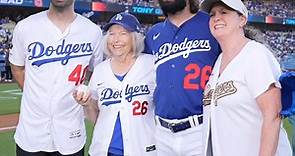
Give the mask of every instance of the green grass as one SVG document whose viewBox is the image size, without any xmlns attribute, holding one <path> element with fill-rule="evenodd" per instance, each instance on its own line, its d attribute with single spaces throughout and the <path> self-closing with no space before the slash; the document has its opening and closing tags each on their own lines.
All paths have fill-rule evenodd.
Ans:
<svg viewBox="0 0 295 156">
<path fill-rule="evenodd" d="M 12 131 L 8 132 L 0 133 L 0 156 L 15 156 L 15 145 L 13 137 L 14 133 L 14 131 Z"/>
<path fill-rule="evenodd" d="M 13 137 L 14 131 L 12 131 L 8 132 L 0 133 L 0 156 L 15 156 L 15 145 Z M 93 126 L 90 122 L 86 121 L 87 138 L 87 142 L 85 148 L 85 156 L 89 155 L 88 154 L 88 151 L 91 139 L 92 138 Z M 289 139 L 291 138 L 291 134 L 292 134 L 291 130 L 291 126 L 287 120 L 284 120 L 284 126 L 286 129 L 289 135 Z"/>
<path fill-rule="evenodd" d="M 20 93 L 21 93 L 16 83 L 0 83 L 0 115 L 10 114 L 14 113 L 18 113 L 20 108 L 21 97 Z M 0 133 L 0 156 L 15 156 L 15 143 L 13 138 L 14 132 L 15 131 L 12 131 L 8 132 Z M 85 148 L 85 156 L 89 155 L 87 154 L 92 136 L 93 126 L 90 122 L 86 121 L 87 138 L 87 142 Z"/>
<path fill-rule="evenodd" d="M 291 123 L 287 121 L 289 120 L 285 119 L 283 123 L 285 124 L 283 124 L 285 129 L 286 129 L 287 133 L 288 133 L 288 137 L 290 141 L 290 143 L 292 139 L 291 139 L 294 134 L 295 136 L 294 132 L 295 133 L 294 131 L 295 129 L 292 131 L 292 125 L 290 124 Z"/>
<path fill-rule="evenodd" d="M 89 146 L 90 145 L 93 131 L 94 126 L 93 128 L 93 124 L 86 120 L 86 126 L 87 136 L 87 140 L 85 148 L 85 156 L 88 156 Z"/>
<path fill-rule="evenodd" d="M 0 156 L 16 156 L 15 151 L 16 146 L 15 145 L 14 138 L 13 140 L 14 131 L 8 131 L 10 132 L 6 132 L 0 133 Z M 90 143 L 92 136 L 93 127 L 91 123 L 87 121 L 86 121 L 87 139 L 86 145 L 85 148 L 85 156 L 88 156 L 88 151 Z"/>
<path fill-rule="evenodd" d="M 18 84 L 12 83 L 2 83 L 4 84 L 0 84 L 0 115 L 15 113 L 19 112 L 20 106 L 21 97 L 20 93 L 21 93 L 17 85 Z"/>
</svg>

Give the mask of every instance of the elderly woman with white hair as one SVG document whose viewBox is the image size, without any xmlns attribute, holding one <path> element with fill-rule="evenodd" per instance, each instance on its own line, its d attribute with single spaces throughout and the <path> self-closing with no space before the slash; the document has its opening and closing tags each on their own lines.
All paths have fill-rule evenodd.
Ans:
<svg viewBox="0 0 295 156">
<path fill-rule="evenodd" d="M 291 156 L 290 145 L 285 131 L 281 125 L 280 110 L 281 110 L 280 87 L 279 78 L 281 73 L 280 66 L 271 52 L 264 45 L 246 37 L 244 31 L 244 27 L 247 22 L 248 12 L 241 0 L 204 0 L 201 5 L 202 9 L 210 14 L 209 26 L 211 32 L 220 45 L 222 52 L 216 62 L 204 92 L 204 147 L 205 155 L 222 156 Z"/>
<path fill-rule="evenodd" d="M 89 84 L 89 88 L 90 92 L 82 91 L 74 92 L 74 97 L 79 104 L 83 105 L 86 116 L 89 119 L 95 124 L 92 141 L 89 152 L 90 155 L 97 156 L 118 156 L 122 155 L 139 156 L 152 156 L 156 154 L 156 148 L 153 135 L 155 126 L 154 115 L 153 95 L 155 84 L 154 56 L 140 53 L 144 50 L 144 35 L 140 33 L 140 24 L 135 16 L 125 12 L 115 15 L 105 27 L 106 34 L 102 42 L 102 50 L 107 55 L 107 59 L 95 67 L 94 71 Z"/>
</svg>

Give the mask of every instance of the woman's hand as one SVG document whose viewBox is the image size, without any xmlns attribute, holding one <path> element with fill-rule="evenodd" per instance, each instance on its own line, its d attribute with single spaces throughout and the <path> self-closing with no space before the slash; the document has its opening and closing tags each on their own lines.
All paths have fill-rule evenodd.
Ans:
<svg viewBox="0 0 295 156">
<path fill-rule="evenodd" d="M 79 104 L 85 107 L 83 107 L 84 113 L 87 119 L 91 121 L 93 123 L 95 123 L 97 119 L 99 112 L 98 106 L 97 104 L 97 100 L 91 98 L 91 94 L 89 89 L 88 86 L 84 85 L 80 85 L 73 93 L 73 96 L 77 103 Z"/>
<path fill-rule="evenodd" d="M 83 85 L 79 85 L 77 89 L 77 91 L 76 89 L 73 93 L 73 96 L 77 103 L 83 106 L 88 106 L 89 104 L 89 102 L 88 102 L 90 99 L 90 92 L 88 86 L 81 84 Z"/>
</svg>

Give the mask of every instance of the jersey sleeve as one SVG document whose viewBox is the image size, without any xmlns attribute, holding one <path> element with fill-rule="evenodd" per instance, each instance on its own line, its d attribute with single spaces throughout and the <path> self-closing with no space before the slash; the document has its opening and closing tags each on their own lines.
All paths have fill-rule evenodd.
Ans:
<svg viewBox="0 0 295 156">
<path fill-rule="evenodd" d="M 147 33 L 147 34 L 144 41 L 144 49 L 143 53 L 150 54 L 152 54 L 152 50 L 150 49 L 149 40 L 150 36 L 149 38 L 149 33 Z"/>
<path fill-rule="evenodd" d="M 89 88 L 91 95 L 92 98 L 96 100 L 98 100 L 99 97 L 98 96 L 97 92 L 98 88 L 97 84 L 99 84 L 100 77 L 99 76 L 99 71 L 101 70 L 97 69 L 100 67 L 96 66 L 89 82 Z"/>
<path fill-rule="evenodd" d="M 15 28 L 14 27 L 12 42 L 13 47 L 9 53 L 9 62 L 14 65 L 20 66 L 24 66 L 25 64 L 25 53 L 26 49 L 24 47 L 21 34 L 21 30 L 20 29 L 21 27 L 18 23 Z"/>
<path fill-rule="evenodd" d="M 144 46 L 144 52 L 142 53 L 148 54 L 152 54 L 153 56 L 153 52 L 151 47 L 153 46 L 152 43 L 154 42 L 153 39 L 152 40 L 154 34 L 159 31 L 160 30 L 158 30 L 160 26 L 161 28 L 162 23 L 158 23 L 154 25 L 147 31 L 147 32 L 145 36 L 144 44 L 145 48 Z"/>
<path fill-rule="evenodd" d="M 103 58 L 103 52 L 101 51 L 102 41 L 101 43 L 102 39 L 102 31 L 99 29 L 98 35 L 97 42 L 94 48 L 94 50 L 89 62 L 89 69 L 90 71 L 94 71 L 94 67 L 101 62 L 102 62 Z"/>
<path fill-rule="evenodd" d="M 91 94 L 91 98 L 95 99 L 96 101 L 98 98 L 96 91 L 97 89 L 95 84 L 97 83 L 95 83 L 97 78 L 96 77 L 97 72 L 95 72 L 95 69 L 90 79 L 89 84 L 89 89 Z"/>
<path fill-rule="evenodd" d="M 260 45 L 250 51 L 250 55 L 248 59 L 245 77 L 248 88 L 252 96 L 256 98 L 267 90 L 271 84 L 275 84 L 276 87 L 281 88 L 281 86 L 279 82 L 279 78 L 281 74 L 281 70 L 279 64 L 273 55 L 267 48 L 262 45 Z"/>
</svg>

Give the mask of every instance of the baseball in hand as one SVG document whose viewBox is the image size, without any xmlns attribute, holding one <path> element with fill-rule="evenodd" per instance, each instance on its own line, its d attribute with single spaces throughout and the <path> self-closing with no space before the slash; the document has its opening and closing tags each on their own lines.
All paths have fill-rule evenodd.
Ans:
<svg viewBox="0 0 295 156">
<path fill-rule="evenodd" d="M 80 104 L 85 105 L 85 104 L 88 100 L 90 96 L 90 92 L 88 86 L 84 85 L 79 85 L 77 89 L 77 93 L 76 100 L 79 101 Z"/>
</svg>

